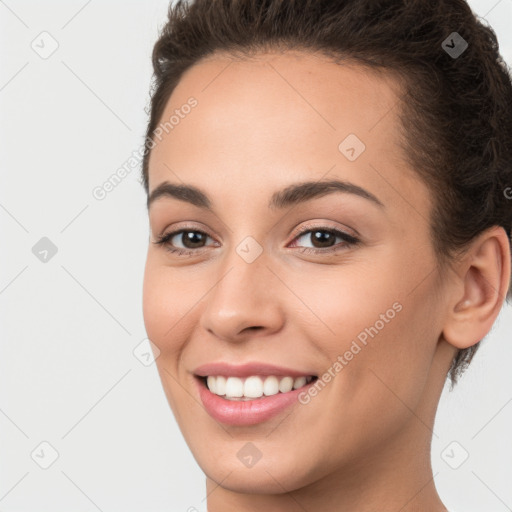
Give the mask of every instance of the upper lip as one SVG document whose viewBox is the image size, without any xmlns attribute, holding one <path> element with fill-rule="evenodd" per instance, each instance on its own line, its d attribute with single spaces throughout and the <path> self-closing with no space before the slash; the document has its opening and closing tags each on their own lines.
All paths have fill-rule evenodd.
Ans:
<svg viewBox="0 0 512 512">
<path fill-rule="evenodd" d="M 281 366 L 278 366 L 261 362 L 250 362 L 239 365 L 234 365 L 224 362 L 213 362 L 198 366 L 193 372 L 196 375 L 201 377 L 214 376 L 230 376 L 242 378 L 254 375 L 266 375 L 299 377 L 304 376 L 316 376 L 311 372 L 298 370 Z"/>
</svg>

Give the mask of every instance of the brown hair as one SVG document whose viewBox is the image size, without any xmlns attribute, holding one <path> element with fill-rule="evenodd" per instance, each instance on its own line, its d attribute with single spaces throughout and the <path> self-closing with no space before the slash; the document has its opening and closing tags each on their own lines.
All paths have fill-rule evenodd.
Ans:
<svg viewBox="0 0 512 512">
<path fill-rule="evenodd" d="M 497 225 L 505 228 L 510 242 L 512 222 L 512 82 L 509 70 L 499 53 L 497 38 L 493 30 L 478 20 L 464 0 L 197 0 L 187 3 L 179 0 L 169 5 L 168 18 L 153 49 L 152 60 L 154 71 L 151 95 L 151 107 L 144 147 L 142 182 L 148 195 L 148 166 L 151 149 L 155 143 L 152 136 L 160 121 L 168 100 L 184 72 L 203 58 L 218 52 L 247 58 L 272 49 L 295 49 L 321 53 L 337 61 L 349 59 L 371 69 L 387 71 L 400 78 L 404 88 L 404 96 L 399 104 L 403 144 L 409 165 L 429 187 L 434 203 L 430 224 L 431 238 L 441 269 L 445 269 L 464 253 L 472 240 L 486 229 Z M 459 351 L 453 361 L 449 374 L 453 385 L 471 361 L 478 348 L 478 344 Z M 455 47 L 453 32 L 458 40 L 469 44 L 461 55 L 450 55 L 449 50 Z M 512 282 L 506 297 L 507 302 L 512 299 Z"/>
</svg>

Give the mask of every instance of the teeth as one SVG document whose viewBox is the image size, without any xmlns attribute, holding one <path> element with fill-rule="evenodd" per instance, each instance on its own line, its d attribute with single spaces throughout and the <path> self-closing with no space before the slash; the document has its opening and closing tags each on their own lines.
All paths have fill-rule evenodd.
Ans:
<svg viewBox="0 0 512 512">
<path fill-rule="evenodd" d="M 251 398 L 260 398 L 263 394 L 263 382 L 259 377 L 255 376 L 251 376 L 246 379 L 243 385 L 243 396 Z"/>
<path fill-rule="evenodd" d="M 265 379 L 265 380 L 263 384 L 263 393 L 267 396 L 276 395 L 279 391 L 279 380 L 274 376 L 270 376 Z"/>
<path fill-rule="evenodd" d="M 291 391 L 293 387 L 294 383 L 294 379 L 291 377 L 283 377 L 279 383 L 279 391 L 283 393 L 285 393 Z"/>
<path fill-rule="evenodd" d="M 294 380 L 293 387 L 295 389 L 297 389 L 305 385 L 307 381 L 306 382 L 306 377 L 299 377 Z"/>
<path fill-rule="evenodd" d="M 207 385 L 209 390 L 213 393 L 217 393 L 216 382 L 216 378 L 212 376 L 208 376 L 207 379 Z"/>
<path fill-rule="evenodd" d="M 270 376 L 264 377 L 256 376 L 252 376 L 242 379 L 237 377 L 213 376 L 207 376 L 207 387 L 212 392 L 227 399 L 240 400 L 246 400 L 274 395 L 280 392 L 285 393 L 303 386 L 311 381 L 314 378 L 310 376 L 303 376 L 295 378 L 288 376 L 282 377 Z"/>
<path fill-rule="evenodd" d="M 215 379 L 215 393 L 221 395 L 225 395 L 226 393 L 226 378 L 222 376 L 217 376 Z"/>
<path fill-rule="evenodd" d="M 225 391 L 225 395 L 231 397 L 242 397 L 244 393 L 244 385 L 241 379 L 234 377 L 228 377 L 226 382 Z M 217 394 L 215 389 L 213 392 Z"/>
</svg>

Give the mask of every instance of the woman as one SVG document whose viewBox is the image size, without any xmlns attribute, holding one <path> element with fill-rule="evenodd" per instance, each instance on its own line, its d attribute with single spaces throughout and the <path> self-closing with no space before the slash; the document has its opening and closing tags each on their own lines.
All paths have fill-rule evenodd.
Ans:
<svg viewBox="0 0 512 512">
<path fill-rule="evenodd" d="M 429 458 L 435 412 L 447 374 L 454 384 L 497 318 L 507 295 L 510 300 L 512 203 L 512 84 L 491 29 L 479 23 L 464 0 L 198 0 L 169 7 L 169 19 L 152 53 L 155 76 L 142 177 L 147 194 L 151 234 L 144 279 L 144 319 L 148 336 L 161 353 L 156 361 L 164 390 L 184 437 L 206 477 L 209 512 L 244 511 L 446 511 L 435 487 Z"/>
</svg>

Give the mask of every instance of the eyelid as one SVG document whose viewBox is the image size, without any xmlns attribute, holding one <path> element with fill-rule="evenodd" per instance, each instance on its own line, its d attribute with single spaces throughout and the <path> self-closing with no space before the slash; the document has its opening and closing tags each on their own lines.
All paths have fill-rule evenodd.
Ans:
<svg viewBox="0 0 512 512">
<path fill-rule="evenodd" d="M 200 223 L 197 225 L 192 225 L 185 222 L 183 225 L 179 223 L 176 225 L 172 225 L 172 229 L 169 229 L 169 225 L 160 232 L 162 233 L 153 238 L 159 239 L 163 237 L 167 234 L 173 233 L 174 235 L 181 231 L 195 231 L 202 232 L 214 240 L 215 238 L 206 227 Z"/>
<path fill-rule="evenodd" d="M 297 238 L 297 237 L 302 235 L 306 232 L 314 229 L 323 230 L 328 230 L 337 231 L 341 232 L 350 237 L 355 238 L 361 238 L 358 232 L 352 229 L 345 227 L 332 226 L 326 221 L 309 221 L 302 225 L 292 236 L 291 242 Z"/>
</svg>

